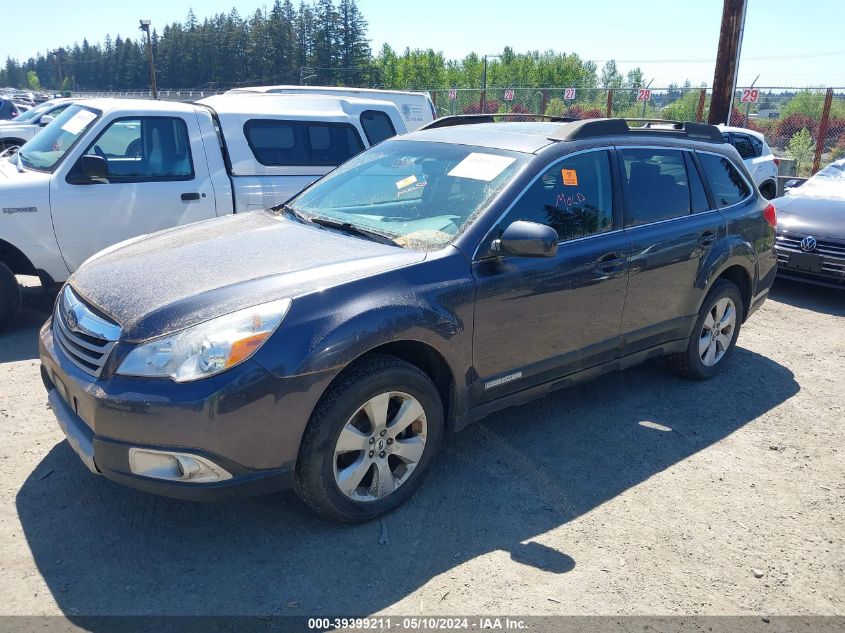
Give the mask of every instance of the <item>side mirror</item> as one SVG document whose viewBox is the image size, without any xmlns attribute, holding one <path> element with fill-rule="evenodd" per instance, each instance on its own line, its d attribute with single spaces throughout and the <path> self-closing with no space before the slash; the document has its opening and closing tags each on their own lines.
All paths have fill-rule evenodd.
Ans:
<svg viewBox="0 0 845 633">
<path fill-rule="evenodd" d="M 106 160 L 100 156 L 92 155 L 83 155 L 81 159 L 73 168 L 67 178 L 67 181 L 72 184 L 89 184 L 102 183 L 107 184 L 108 166 Z"/>
<path fill-rule="evenodd" d="M 792 188 L 799 187 L 804 182 L 798 179 L 789 179 L 791 180 L 787 180 L 784 184 L 784 188 Z"/>
<path fill-rule="evenodd" d="M 46 114 L 39 118 L 39 125 L 40 127 L 44 127 L 56 119 L 53 115 Z"/>
<path fill-rule="evenodd" d="M 491 248 L 494 252 L 523 257 L 551 257 L 557 254 L 559 239 L 557 232 L 551 227 L 538 223 L 526 221 L 515 221 L 506 228 L 501 237 L 492 243 Z"/>
</svg>

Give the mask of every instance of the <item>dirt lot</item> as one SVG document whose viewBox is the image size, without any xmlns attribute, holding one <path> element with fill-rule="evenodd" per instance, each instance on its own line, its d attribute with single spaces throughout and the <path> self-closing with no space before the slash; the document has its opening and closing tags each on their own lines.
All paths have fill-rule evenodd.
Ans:
<svg viewBox="0 0 845 633">
<path fill-rule="evenodd" d="M 12 331 L 0 338 L 0 614 L 401 614 L 845 614 L 845 294 L 778 282 L 772 298 L 740 334 L 740 346 L 728 370 L 707 384 L 680 380 L 653 363 L 492 416 L 451 439 L 425 486 L 411 502 L 382 521 L 351 528 L 318 521 L 290 492 L 224 505 L 188 504 L 131 491 L 89 474 L 67 446 L 47 406 L 38 371 L 36 333 L 46 313 L 29 308 Z"/>
</svg>

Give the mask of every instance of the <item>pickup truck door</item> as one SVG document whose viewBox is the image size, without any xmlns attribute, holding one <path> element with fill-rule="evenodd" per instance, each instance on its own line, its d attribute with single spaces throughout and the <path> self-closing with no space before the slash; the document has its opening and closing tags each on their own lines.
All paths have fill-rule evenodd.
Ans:
<svg viewBox="0 0 845 633">
<path fill-rule="evenodd" d="M 200 129 L 195 113 L 117 116 L 104 124 L 90 139 L 82 139 L 80 152 L 68 163 L 69 167 L 54 174 L 51 185 L 51 209 L 56 237 L 67 267 L 73 271 L 94 253 L 115 243 L 140 235 L 216 216 L 216 205 Z M 105 159 L 108 169 L 106 178 L 97 182 L 87 182 L 81 176 L 82 155 L 95 155 Z"/>
</svg>

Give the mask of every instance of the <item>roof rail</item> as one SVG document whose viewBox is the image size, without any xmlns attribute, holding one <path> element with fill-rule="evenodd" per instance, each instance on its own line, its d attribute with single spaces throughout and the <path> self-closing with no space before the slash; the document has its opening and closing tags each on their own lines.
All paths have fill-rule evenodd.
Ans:
<svg viewBox="0 0 845 633">
<path fill-rule="evenodd" d="M 549 139 L 555 141 L 571 141 L 602 136 L 623 136 L 631 134 L 647 134 L 651 135 L 679 137 L 718 143 L 725 143 L 719 128 L 708 124 L 660 119 L 619 118 L 586 119 L 572 122 L 560 127 Z M 639 126 L 629 126 L 628 121 L 643 124 Z"/>
<path fill-rule="evenodd" d="M 492 123 L 503 118 L 516 120 L 537 119 L 553 122 L 568 122 L 575 121 L 575 119 L 568 117 L 534 114 L 518 113 L 481 113 L 477 114 L 451 115 L 438 118 L 429 123 L 418 128 L 419 130 L 426 129 L 431 129 L 461 125 L 465 125 L 485 123 Z"/>
</svg>

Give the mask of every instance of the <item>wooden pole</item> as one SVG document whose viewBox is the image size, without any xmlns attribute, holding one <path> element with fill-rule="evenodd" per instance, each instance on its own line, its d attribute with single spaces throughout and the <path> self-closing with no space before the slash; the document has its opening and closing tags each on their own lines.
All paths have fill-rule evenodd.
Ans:
<svg viewBox="0 0 845 633">
<path fill-rule="evenodd" d="M 833 92 L 833 88 L 828 87 L 824 103 L 822 115 L 818 131 L 818 137 L 816 141 L 816 145 L 812 173 L 813 175 L 819 170 L 820 166 L 821 156 L 823 152 L 825 143 L 825 138 L 827 133 L 829 122 L 830 111 L 832 103 Z"/>
<path fill-rule="evenodd" d="M 724 0 L 720 36 L 713 82 L 713 94 L 707 122 L 713 124 L 729 123 L 735 88 L 746 0 Z"/>
</svg>

